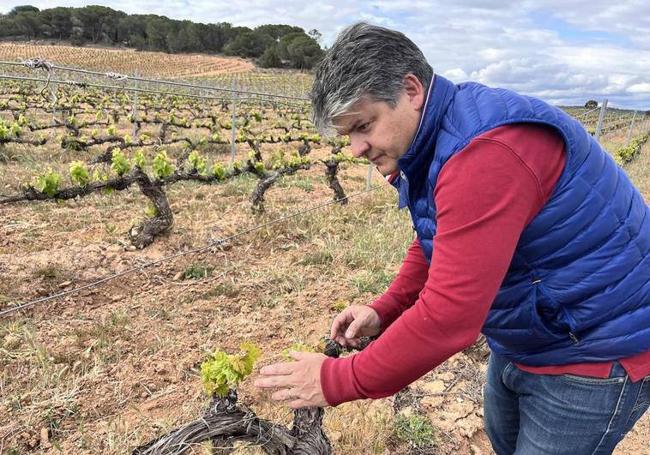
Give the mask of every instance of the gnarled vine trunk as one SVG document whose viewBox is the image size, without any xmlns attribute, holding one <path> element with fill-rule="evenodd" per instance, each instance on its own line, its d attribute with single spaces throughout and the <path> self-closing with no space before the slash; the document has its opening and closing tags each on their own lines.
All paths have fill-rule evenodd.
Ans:
<svg viewBox="0 0 650 455">
<path fill-rule="evenodd" d="M 204 415 L 199 419 L 178 428 L 148 443 L 133 450 L 132 455 L 181 455 L 192 446 L 207 441 L 212 441 L 213 454 L 224 455 L 231 453 L 236 442 L 245 442 L 257 445 L 268 455 L 330 455 L 332 450 L 330 443 L 322 428 L 324 408 L 304 408 L 295 410 L 292 429 L 258 418 L 252 411 L 237 403 L 237 394 L 232 389 L 225 398 L 213 397 Z M 324 353 L 331 357 L 338 357 L 341 352 L 341 346 L 330 340 L 325 347 Z M 359 349 L 363 349 L 370 340 L 365 339 Z"/>
<path fill-rule="evenodd" d="M 143 220 L 139 225 L 133 226 L 129 229 L 129 237 L 132 243 L 136 248 L 141 249 L 147 246 L 153 242 L 156 236 L 169 230 L 173 224 L 173 215 L 166 196 L 159 181 L 152 181 L 141 169 L 136 167 L 134 170 L 135 177 L 140 189 L 145 196 L 149 198 L 155 208 L 156 212 L 154 217 Z"/>
</svg>

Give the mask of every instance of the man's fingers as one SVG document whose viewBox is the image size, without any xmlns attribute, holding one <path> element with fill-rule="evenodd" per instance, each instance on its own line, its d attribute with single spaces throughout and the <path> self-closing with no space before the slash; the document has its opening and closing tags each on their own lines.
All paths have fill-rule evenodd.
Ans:
<svg viewBox="0 0 650 455">
<path fill-rule="evenodd" d="M 337 334 L 342 333 L 352 319 L 351 314 L 345 309 L 343 312 L 336 316 L 332 324 L 330 338 L 335 338 Z"/>
<path fill-rule="evenodd" d="M 347 340 L 350 347 L 357 348 L 360 344 L 360 338 L 352 338 Z"/>
<path fill-rule="evenodd" d="M 266 366 L 260 369 L 260 374 L 265 375 L 288 375 L 292 373 L 294 368 L 294 364 L 285 362 L 283 363 L 278 363 Z"/>
<path fill-rule="evenodd" d="M 314 405 L 309 402 L 305 400 L 299 399 L 291 401 L 287 405 L 293 409 L 298 409 L 308 407 L 314 407 Z"/>
<path fill-rule="evenodd" d="M 259 377 L 254 383 L 255 387 L 266 388 L 272 388 L 292 386 L 293 384 L 290 380 L 290 376 L 282 375 L 280 376 L 273 376 Z"/>
<path fill-rule="evenodd" d="M 347 346 L 347 341 L 344 336 L 338 335 L 333 338 L 338 344 L 339 344 L 343 346 Z"/>
<path fill-rule="evenodd" d="M 284 389 L 274 392 L 271 396 L 272 400 L 278 401 L 295 400 L 300 398 L 299 394 L 297 390 L 292 388 L 293 389 Z"/>
<path fill-rule="evenodd" d="M 360 330 L 362 323 L 359 319 L 354 319 L 350 324 L 345 332 L 345 339 L 346 337 L 349 341 L 350 340 L 357 337 L 357 332 Z"/>
</svg>

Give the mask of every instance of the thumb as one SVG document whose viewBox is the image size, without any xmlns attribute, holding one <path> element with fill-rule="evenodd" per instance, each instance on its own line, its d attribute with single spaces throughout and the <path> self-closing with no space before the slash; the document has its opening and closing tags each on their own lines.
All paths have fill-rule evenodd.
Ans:
<svg viewBox="0 0 650 455">
<path fill-rule="evenodd" d="M 361 319 L 354 319 L 350 324 L 347 329 L 345 333 L 345 338 L 351 339 L 357 337 L 357 333 L 360 329 L 362 324 L 360 320 Z"/>
</svg>

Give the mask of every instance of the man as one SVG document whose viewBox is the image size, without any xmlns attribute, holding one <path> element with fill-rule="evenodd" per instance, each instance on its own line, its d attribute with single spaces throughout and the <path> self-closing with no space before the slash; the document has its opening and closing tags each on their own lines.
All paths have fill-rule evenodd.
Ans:
<svg viewBox="0 0 650 455">
<path fill-rule="evenodd" d="M 294 354 L 296 361 L 263 368 L 257 386 L 281 388 L 272 395 L 293 407 L 334 405 L 361 398 L 377 398 L 392 395 L 475 341 L 481 331 L 486 335 L 491 351 L 485 395 L 485 427 L 497 454 L 605 454 L 610 452 L 648 408 L 650 398 L 650 209 L 621 169 L 575 119 L 540 100 L 473 83 L 455 85 L 433 72 L 419 49 L 402 33 L 361 23 L 343 31 L 316 71 L 312 100 L 316 126 L 349 135 L 353 155 L 368 158 L 399 192 L 400 207 L 409 207 L 417 237 L 409 249 L 399 274 L 384 295 L 368 306 L 351 306 L 336 317 L 330 335 L 344 345 L 354 345 L 362 335 L 381 335 L 362 352 L 342 359 L 328 359 L 316 354 Z"/>
</svg>

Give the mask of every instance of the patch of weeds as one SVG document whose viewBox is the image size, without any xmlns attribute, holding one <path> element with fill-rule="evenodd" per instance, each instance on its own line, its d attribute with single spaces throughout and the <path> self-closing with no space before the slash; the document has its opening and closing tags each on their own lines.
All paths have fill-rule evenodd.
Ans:
<svg viewBox="0 0 650 455">
<path fill-rule="evenodd" d="M 257 242 L 262 242 L 266 247 L 270 241 L 276 243 L 281 238 L 283 243 L 296 242 L 300 242 L 306 239 L 307 231 L 293 220 L 290 219 L 284 222 L 272 224 L 267 226 L 252 233 L 253 238 Z M 263 216 L 258 219 L 258 223 L 262 224 L 273 219 L 272 217 L 265 217 Z"/>
<path fill-rule="evenodd" d="M 210 276 L 215 267 L 210 266 L 206 266 L 201 264 L 191 264 L 183 273 L 183 279 L 197 279 L 204 278 Z"/>
<path fill-rule="evenodd" d="M 127 313 L 121 312 L 112 312 L 109 318 L 109 322 L 110 326 L 117 328 L 124 328 L 128 323 L 130 319 Z"/>
<path fill-rule="evenodd" d="M 311 180 L 299 179 L 294 182 L 293 182 L 292 186 L 294 186 L 306 192 L 312 192 L 314 188 L 313 186 L 313 182 Z"/>
<path fill-rule="evenodd" d="M 83 421 L 78 424 L 78 431 L 81 436 L 76 442 L 76 446 L 80 449 L 89 449 L 92 445 L 92 441 L 89 436 Z"/>
<path fill-rule="evenodd" d="M 0 326 L 0 346 L 8 352 L 16 350 L 24 343 L 24 331 L 23 324 L 19 322 L 10 322 L 6 325 Z"/>
<path fill-rule="evenodd" d="M 146 310 L 146 315 L 152 319 L 158 319 L 168 321 L 171 319 L 171 314 L 169 310 L 163 307 L 157 307 L 150 309 Z"/>
<path fill-rule="evenodd" d="M 114 224 L 110 223 L 106 223 L 104 226 L 104 229 L 107 234 L 111 235 L 115 234 L 117 230 L 117 226 Z"/>
<path fill-rule="evenodd" d="M 47 265 L 37 268 L 33 273 L 35 277 L 40 278 L 44 280 L 55 280 L 61 276 L 61 272 L 58 266 L 54 264 L 48 263 Z"/>
<path fill-rule="evenodd" d="M 293 187 L 301 189 L 306 192 L 312 192 L 314 189 L 314 183 L 312 179 L 298 176 L 298 177 L 290 179 L 285 178 L 280 180 L 277 184 L 278 187 L 283 188 L 293 188 Z"/>
<path fill-rule="evenodd" d="M 288 294 L 302 291 L 305 287 L 307 283 L 307 279 L 300 271 L 290 270 L 278 270 L 270 273 L 269 280 L 267 288 L 272 290 L 278 294 Z"/>
<path fill-rule="evenodd" d="M 264 308 L 271 309 L 276 307 L 280 300 L 279 296 L 273 295 L 271 296 L 265 296 L 261 298 L 258 302 L 258 306 Z"/>
<path fill-rule="evenodd" d="M 230 298 L 235 297 L 239 294 L 239 290 L 237 286 L 233 283 L 229 281 L 225 281 L 227 282 L 220 283 L 207 292 L 203 294 L 203 298 L 207 299 L 216 297 L 221 296 L 229 297 Z"/>
<path fill-rule="evenodd" d="M 125 312 L 112 312 L 108 318 L 104 318 L 101 322 L 89 328 L 77 328 L 73 332 L 77 339 L 77 343 L 79 347 L 86 348 L 86 352 L 95 351 L 95 352 L 112 347 L 112 341 L 117 338 L 126 340 L 130 339 L 127 326 L 131 318 Z M 110 361 L 115 356 L 119 355 L 116 349 L 111 351 L 111 357 L 103 360 Z"/>
<path fill-rule="evenodd" d="M 23 408 L 20 395 L 16 395 L 12 397 L 9 399 L 8 409 L 13 412 L 18 412 L 22 410 Z"/>
<path fill-rule="evenodd" d="M 300 261 L 298 261 L 298 265 L 322 265 L 331 263 L 333 260 L 333 256 L 331 252 L 327 250 L 320 250 L 311 252 L 304 255 Z"/>
<path fill-rule="evenodd" d="M 341 299 L 339 299 L 332 303 L 330 307 L 333 311 L 340 312 L 347 308 L 349 305 L 349 301 Z"/>
<path fill-rule="evenodd" d="M 154 204 L 149 203 L 144 210 L 144 215 L 148 218 L 155 218 L 158 214 L 158 210 Z"/>
<path fill-rule="evenodd" d="M 349 220 L 350 227 L 344 227 L 342 231 L 350 233 L 349 241 L 346 241 L 346 248 L 342 250 L 342 262 L 352 268 L 377 271 L 382 270 L 388 265 L 401 263 L 409 245 L 414 239 L 413 231 L 407 221 L 402 218 L 402 214 L 394 212 L 385 213 L 381 217 L 375 216 L 363 216 L 363 213 L 345 214 L 351 217 L 355 215 L 365 219 Z M 363 224 L 365 228 L 359 228 Z"/>
<path fill-rule="evenodd" d="M 29 359 L 31 367 L 42 369 L 42 377 L 46 378 L 46 372 L 50 371 L 52 364 L 52 360 L 50 354 L 44 345 L 38 342 L 33 326 L 20 323 L 13 323 L 0 328 L 0 352 L 3 354 L 0 357 L 0 365 L 7 364 L 12 359 Z"/>
<path fill-rule="evenodd" d="M 11 302 L 11 299 L 7 295 L 0 293 L 0 308 L 4 308 L 3 307 Z"/>
<path fill-rule="evenodd" d="M 63 432 L 62 428 L 62 424 L 65 419 L 75 416 L 79 411 L 79 405 L 75 402 L 69 402 L 65 406 L 49 407 L 44 416 L 44 421 L 47 425 L 51 437 L 53 438 Z"/>
<path fill-rule="evenodd" d="M 269 267 L 261 269 L 255 269 L 251 271 L 248 277 L 245 281 L 246 287 L 251 289 L 260 294 L 264 292 L 271 292 L 276 295 L 283 296 L 304 290 L 310 278 L 304 275 L 303 271 L 295 267 L 288 269 L 269 265 Z"/>
<path fill-rule="evenodd" d="M 258 179 L 254 176 L 247 173 L 245 174 L 241 174 L 233 178 L 223 185 L 222 194 L 223 197 L 240 196 L 249 195 L 255 187 Z"/>
<path fill-rule="evenodd" d="M 427 449 L 432 449 L 436 444 L 435 431 L 428 418 L 418 414 L 405 415 L 400 413 L 395 420 L 394 435 L 397 440 L 407 444 L 409 448 L 414 449 L 419 453 L 430 453 Z"/>
<path fill-rule="evenodd" d="M 11 162 L 20 163 L 33 163 L 34 159 L 28 155 L 17 150 L 12 148 L 9 148 L 3 145 L 0 145 L 0 163 L 7 164 Z"/>
<path fill-rule="evenodd" d="M 351 278 L 352 285 L 356 288 L 358 293 L 361 294 L 368 292 L 375 294 L 379 294 L 385 291 L 390 284 L 393 278 L 393 274 L 388 273 L 383 270 L 378 271 L 362 271 L 358 273 Z"/>
</svg>

